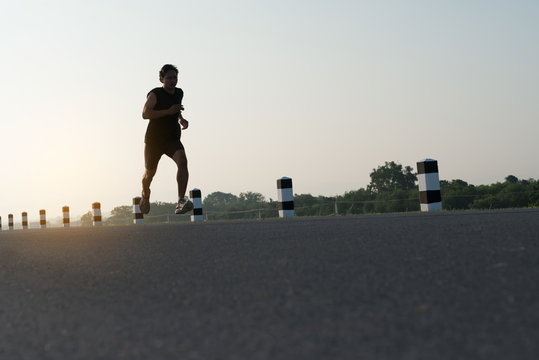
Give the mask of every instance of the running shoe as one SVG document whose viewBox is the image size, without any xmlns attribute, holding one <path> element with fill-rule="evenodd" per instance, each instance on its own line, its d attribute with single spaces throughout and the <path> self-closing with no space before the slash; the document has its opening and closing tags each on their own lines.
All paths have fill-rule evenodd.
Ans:
<svg viewBox="0 0 539 360">
<path fill-rule="evenodd" d="M 193 210 L 193 203 L 189 200 L 182 199 L 178 203 L 176 207 L 175 214 L 184 214 L 192 210 Z"/>
<path fill-rule="evenodd" d="M 146 197 L 144 196 L 144 192 L 142 192 L 141 197 L 141 199 L 139 205 L 140 209 L 143 214 L 148 214 L 150 211 L 150 191 L 148 191 L 148 196 Z"/>
</svg>

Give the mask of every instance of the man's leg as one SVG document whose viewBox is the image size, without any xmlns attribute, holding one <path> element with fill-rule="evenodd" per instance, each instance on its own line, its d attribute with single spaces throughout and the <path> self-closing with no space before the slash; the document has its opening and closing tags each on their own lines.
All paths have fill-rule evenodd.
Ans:
<svg viewBox="0 0 539 360">
<path fill-rule="evenodd" d="M 148 214 L 150 211 L 150 186 L 157 169 L 156 168 L 152 170 L 145 169 L 142 180 L 142 188 L 143 188 L 141 196 L 141 200 L 139 204 L 140 209 L 143 214 Z"/>
<path fill-rule="evenodd" d="M 178 195 L 178 202 L 185 197 L 188 181 L 189 175 L 185 150 L 181 149 L 176 151 L 172 157 L 174 161 L 177 165 L 178 170 L 177 171 Z"/>
<path fill-rule="evenodd" d="M 148 214 L 150 210 L 150 186 L 154 176 L 156 175 L 157 167 L 161 154 L 159 151 L 156 151 L 155 146 L 150 146 L 146 143 L 144 151 L 145 165 L 145 170 L 142 179 L 142 198 L 140 202 L 140 209 L 143 214 Z"/>
<path fill-rule="evenodd" d="M 150 194 L 150 186 L 154 176 L 155 176 L 157 169 L 158 168 L 151 170 L 145 169 L 142 180 L 142 193 L 143 197 L 145 197 L 149 198 Z"/>
</svg>

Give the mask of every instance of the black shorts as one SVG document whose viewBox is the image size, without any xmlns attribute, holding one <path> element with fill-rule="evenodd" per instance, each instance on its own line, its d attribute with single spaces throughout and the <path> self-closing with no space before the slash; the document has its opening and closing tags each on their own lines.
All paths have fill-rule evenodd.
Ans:
<svg viewBox="0 0 539 360">
<path fill-rule="evenodd" d="M 184 150 L 184 147 L 180 140 L 174 140 L 169 142 L 156 144 L 150 143 L 146 143 L 144 151 L 145 163 L 145 168 L 149 170 L 153 170 L 157 168 L 158 163 L 162 155 L 164 154 L 171 158 L 172 158 L 176 151 L 180 150 Z"/>
</svg>

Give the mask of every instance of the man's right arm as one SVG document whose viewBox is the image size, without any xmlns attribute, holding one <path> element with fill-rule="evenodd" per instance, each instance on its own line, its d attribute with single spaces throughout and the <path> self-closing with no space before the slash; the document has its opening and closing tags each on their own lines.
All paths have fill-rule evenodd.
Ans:
<svg viewBox="0 0 539 360">
<path fill-rule="evenodd" d="M 142 112 L 143 119 L 157 119 L 169 115 L 180 113 L 183 107 L 179 104 L 172 105 L 169 109 L 161 110 L 155 110 L 154 108 L 157 102 L 157 97 L 152 91 L 148 96 Z"/>
</svg>

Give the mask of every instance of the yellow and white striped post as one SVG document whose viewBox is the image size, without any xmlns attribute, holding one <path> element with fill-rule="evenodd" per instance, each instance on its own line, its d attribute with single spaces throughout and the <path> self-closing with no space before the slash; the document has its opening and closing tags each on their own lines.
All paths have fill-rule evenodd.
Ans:
<svg viewBox="0 0 539 360">
<path fill-rule="evenodd" d="M 63 226 L 66 227 L 70 227 L 70 221 L 69 206 L 64 206 L 63 208 L 62 206 L 63 218 Z"/>
<path fill-rule="evenodd" d="M 27 212 L 22 212 L 22 228 L 24 229 L 28 229 L 28 217 Z"/>
<path fill-rule="evenodd" d="M 38 211 L 40 212 L 40 226 L 42 229 L 46 228 L 46 211 L 42 209 L 42 210 Z"/>
<path fill-rule="evenodd" d="M 93 216 L 93 225 L 96 226 L 100 226 L 102 225 L 101 208 L 101 204 L 98 202 L 96 202 L 92 204 Z"/>
</svg>

